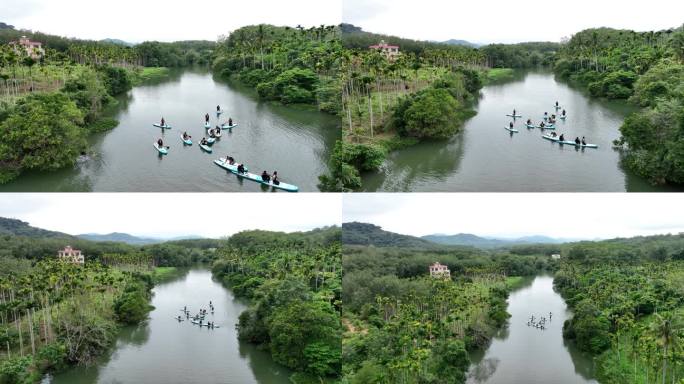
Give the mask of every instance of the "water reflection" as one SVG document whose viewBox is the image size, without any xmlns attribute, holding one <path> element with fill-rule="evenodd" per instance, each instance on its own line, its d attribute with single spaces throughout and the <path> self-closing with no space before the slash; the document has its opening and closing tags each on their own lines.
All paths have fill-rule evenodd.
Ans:
<svg viewBox="0 0 684 384">
<path fill-rule="evenodd" d="M 480 384 L 537 383 L 584 384 L 597 382 L 593 379 L 593 363 L 591 358 L 581 354 L 569 343 L 562 339 L 562 327 L 565 320 L 571 316 L 562 298 L 553 290 L 553 278 L 549 276 L 541 276 L 523 281 L 509 296 L 507 310 L 511 315 L 506 330 L 500 331 L 493 339 L 486 351 L 477 351 L 471 354 L 472 365 L 468 375 L 468 382 Z M 527 325 L 532 315 L 538 320 L 543 315 L 546 319 L 543 330 Z"/>
<path fill-rule="evenodd" d="M 178 276 L 165 283 L 155 285 L 152 304 L 155 308 L 150 314 L 148 322 L 139 326 L 125 328 L 120 332 L 115 347 L 89 367 L 75 367 L 53 377 L 47 377 L 43 382 L 52 384 L 133 383 L 165 384 L 170 383 L 200 384 L 205 383 L 247 384 L 287 384 L 292 372 L 272 360 L 268 350 L 259 350 L 252 345 L 240 342 L 235 328 L 239 315 L 246 307 L 244 302 L 235 298 L 232 293 L 213 280 L 210 271 L 193 269 L 182 276 Z M 185 305 L 191 310 L 207 307 L 210 299 L 215 304 L 216 312 L 207 316 L 221 328 L 212 329 L 200 328 L 186 321 L 179 322 L 175 319 Z"/>
<path fill-rule="evenodd" d="M 653 186 L 622 166 L 619 152 L 613 149 L 612 142 L 620 137 L 619 129 L 625 117 L 636 109 L 627 103 L 591 98 L 571 84 L 559 81 L 550 72 L 518 72 L 513 78 L 490 84 L 483 89 L 477 107 L 477 115 L 467 121 L 462 132 L 446 143 L 428 142 L 393 152 L 386 160 L 379 172 L 364 174 L 364 191 L 413 191 L 526 192 L 586 192 L 657 191 L 680 190 L 682 188 Z M 545 111 L 554 114 L 553 105 L 557 99 L 568 112 L 568 119 L 558 121 L 556 131 L 572 139 L 585 136 L 589 141 L 598 145 L 598 149 L 581 150 L 571 146 L 561 146 L 542 139 L 540 129 L 527 129 L 524 123 L 529 117 L 538 125 Z M 502 129 L 510 120 L 507 116 L 514 108 L 525 117 L 513 122 L 520 132 L 512 135 Z"/>
</svg>

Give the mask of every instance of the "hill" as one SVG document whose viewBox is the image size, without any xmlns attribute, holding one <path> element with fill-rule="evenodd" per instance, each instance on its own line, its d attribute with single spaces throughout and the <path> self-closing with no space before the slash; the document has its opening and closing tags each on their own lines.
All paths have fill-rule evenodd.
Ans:
<svg viewBox="0 0 684 384">
<path fill-rule="evenodd" d="M 139 237 L 125 233 L 113 232 L 114 233 L 104 234 L 91 233 L 75 235 L 79 238 L 97 242 L 121 242 L 133 245 L 140 245 L 155 244 L 167 242 L 175 242 L 185 240 L 197 240 L 203 238 L 199 236 L 182 236 L 170 238 L 155 238 Z"/>
<path fill-rule="evenodd" d="M 437 247 L 438 245 L 429 241 L 416 237 L 398 234 L 382 230 L 381 227 L 371 224 L 355 222 L 342 223 L 342 243 L 346 245 L 361 245 L 381 247 L 423 248 Z"/>
<path fill-rule="evenodd" d="M 139 237 L 124 233 L 113 232 L 115 233 L 104 234 L 90 233 L 77 235 L 77 237 L 83 239 L 98 242 L 102 242 L 106 241 L 111 242 L 121 242 L 133 245 L 142 245 L 158 243 L 164 241 L 159 239 Z"/>
<path fill-rule="evenodd" d="M 526 244 L 557 244 L 565 242 L 565 240 L 552 238 L 544 236 L 530 236 L 512 239 L 498 238 L 490 238 L 482 237 L 471 234 L 459 233 L 461 234 L 449 235 L 437 234 L 422 236 L 421 238 L 435 243 L 447 245 L 456 245 L 471 246 L 479 248 L 493 248 Z"/>
<path fill-rule="evenodd" d="M 478 44 L 472 43 L 468 41 L 464 40 L 456 39 L 451 39 L 440 43 L 448 45 L 454 45 L 471 47 L 476 48 L 480 47 L 480 45 Z"/>
<path fill-rule="evenodd" d="M 111 38 L 108 38 L 100 40 L 100 42 L 107 43 L 124 46 L 129 47 L 131 47 L 135 45 L 136 44 L 128 42 L 118 39 Z"/>
<path fill-rule="evenodd" d="M 462 245 L 471 246 L 479 248 L 493 248 L 500 247 L 511 244 L 507 242 L 497 239 L 490 239 L 481 237 L 471 234 L 459 233 L 461 234 L 449 235 L 437 234 L 422 236 L 421 238 L 428 241 L 440 244 L 449 245 Z"/>
<path fill-rule="evenodd" d="M 32 238 L 53 238 L 62 237 L 73 238 L 73 236 L 59 232 L 46 230 L 34 227 L 33 227 L 28 223 L 20 220 L 0 217 L 0 234 L 7 234 L 16 236 L 20 236 Z"/>
</svg>

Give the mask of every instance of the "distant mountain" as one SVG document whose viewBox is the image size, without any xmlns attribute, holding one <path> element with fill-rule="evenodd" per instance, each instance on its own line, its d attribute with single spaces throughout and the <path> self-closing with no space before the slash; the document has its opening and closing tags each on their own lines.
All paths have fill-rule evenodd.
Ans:
<svg viewBox="0 0 684 384">
<path fill-rule="evenodd" d="M 114 232 L 115 233 L 104 234 L 90 233 L 77 235 L 78 238 L 98 242 L 121 242 L 133 245 L 142 245 L 162 243 L 169 241 L 173 241 L 195 239 L 200 239 L 203 237 L 197 236 L 185 236 L 170 238 L 150 238 L 134 236 L 126 233 L 122 233 Z"/>
<path fill-rule="evenodd" d="M 454 235 L 434 234 L 421 237 L 423 239 L 436 243 L 446 245 L 454 245 L 471 246 L 479 248 L 492 248 L 524 244 L 559 244 L 567 241 L 563 239 L 559 239 L 543 236 L 530 236 L 512 239 L 500 238 L 490 238 L 482 237 L 471 234 L 460 233 Z"/>
<path fill-rule="evenodd" d="M 469 42 L 470 41 L 455 39 L 451 39 L 446 41 L 441 42 L 442 44 L 453 45 L 467 46 L 469 47 L 478 48 L 482 45 L 478 44 Z"/>
<path fill-rule="evenodd" d="M 0 235 L 5 234 L 36 238 L 40 237 L 41 238 L 50 237 L 54 238 L 59 237 L 67 237 L 72 238 L 73 236 L 61 232 L 51 231 L 33 227 L 26 222 L 20 220 L 0 217 Z"/>
<path fill-rule="evenodd" d="M 100 40 L 101 42 L 114 44 L 124 46 L 131 47 L 135 45 L 134 43 L 127 42 L 119 39 L 108 38 Z"/>
<path fill-rule="evenodd" d="M 138 237 L 128 234 L 124 233 L 120 233 L 114 232 L 115 233 L 103 234 L 90 233 L 84 234 L 80 234 L 76 236 L 80 238 L 91 241 L 100 242 L 121 242 L 133 245 L 141 245 L 152 244 L 162 242 L 158 239 Z"/>
<path fill-rule="evenodd" d="M 520 242 L 532 243 L 543 244 L 558 244 L 572 241 L 576 241 L 576 239 L 567 239 L 551 238 L 551 237 L 536 235 L 538 236 L 531 236 L 521 237 L 514 240 Z"/>
<path fill-rule="evenodd" d="M 479 248 L 492 248 L 499 247 L 510 244 L 505 241 L 494 239 L 489 239 L 470 234 L 459 233 L 461 234 L 447 235 L 437 234 L 424 236 L 420 237 L 425 240 L 439 244 L 448 245 L 458 245 L 471 246 Z"/>
<path fill-rule="evenodd" d="M 14 30 L 15 29 L 13 25 L 10 25 L 3 22 L 0 22 L 0 29 L 10 29 Z"/>
<path fill-rule="evenodd" d="M 419 248 L 434 247 L 438 245 L 429 241 L 416 237 L 398 234 L 382 230 L 381 227 L 371 224 L 355 222 L 342 223 L 342 243 L 348 245 L 371 245 L 379 247 L 396 247 Z"/>
</svg>

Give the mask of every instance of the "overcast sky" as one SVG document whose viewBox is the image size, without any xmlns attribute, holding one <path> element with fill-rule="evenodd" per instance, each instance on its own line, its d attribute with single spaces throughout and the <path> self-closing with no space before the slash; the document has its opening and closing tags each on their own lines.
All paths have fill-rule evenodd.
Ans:
<svg viewBox="0 0 684 384">
<path fill-rule="evenodd" d="M 469 233 L 481 236 L 504 237 L 508 238 L 533 235 L 543 235 L 559 238 L 584 239 L 609 238 L 684 232 L 684 195 L 680 194 L 565 194 L 555 193 L 533 194 L 474 194 L 464 193 L 442 194 L 412 194 L 356 194 L 343 196 L 343 222 L 358 221 L 378 225 L 391 232 L 419 236 L 438 233 L 448 234 Z"/>
<path fill-rule="evenodd" d="M 559 41 L 563 37 L 588 28 L 603 26 L 639 30 L 657 30 L 681 26 L 684 21 L 684 6 L 681 0 L 653 0 L 645 2 L 632 0 L 614 1 L 579 0 L 559 2 L 536 0 L 494 1 L 392 0 L 343 0 L 343 21 L 362 27 L 365 31 L 394 35 L 413 39 L 443 41 L 451 39 L 462 39 L 477 43 L 537 41 Z"/>
<path fill-rule="evenodd" d="M 121 0 L 115 1 L 91 0 L 0 0 L 0 21 L 13 25 L 17 28 L 29 29 L 62 36 L 99 40 L 105 38 L 116 38 L 131 42 L 141 42 L 147 40 L 169 41 L 184 40 L 215 40 L 219 36 L 246 25 L 262 23 L 295 26 L 300 24 L 306 27 L 324 25 L 339 24 L 341 19 L 341 0 L 252 0 L 244 1 L 192 0 L 188 2 L 168 0 Z"/>
<path fill-rule="evenodd" d="M 188 235 L 216 238 L 233 234 L 242 230 L 257 229 L 291 232 L 308 230 L 328 225 L 341 225 L 341 196 L 334 194 L 237 193 L 225 194 L 203 193 L 199 194 L 149 193 L 99 193 L 13 194 L 5 193 L 0 195 L 0 216 L 23 220 L 35 227 L 71 234 L 125 232 L 133 235 L 165 238 Z"/>
</svg>

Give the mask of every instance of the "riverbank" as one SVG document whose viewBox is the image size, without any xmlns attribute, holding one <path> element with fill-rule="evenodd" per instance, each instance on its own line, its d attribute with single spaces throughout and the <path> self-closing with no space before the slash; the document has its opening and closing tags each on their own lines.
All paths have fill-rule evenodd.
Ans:
<svg viewBox="0 0 684 384">
<path fill-rule="evenodd" d="M 7 347 L 0 357 L 0 382 L 27 384 L 37 382 L 45 372 L 58 372 L 72 366 L 90 363 L 111 347 L 119 330 L 125 325 L 140 323 L 151 309 L 148 305 L 152 283 L 144 275 L 105 268 L 96 263 L 82 267 L 51 260 L 37 263 L 26 280 L 5 279 L 12 292 L 17 292 L 16 296 L 7 297 L 10 291 L 2 291 L 3 302 L 12 303 L 12 311 L 5 309 L 0 327 L 4 329 L 2 342 Z M 33 307 L 23 309 L 17 307 L 31 302 Z M 75 285 L 66 282 L 77 281 Z M 30 289 L 30 296 L 24 294 Z"/>
<path fill-rule="evenodd" d="M 578 83 L 594 97 L 626 100 L 643 109 L 628 116 L 620 127 L 621 137 L 615 140 L 615 145 L 623 152 L 626 166 L 656 185 L 669 185 L 681 187 L 684 183 L 683 167 L 684 159 L 682 148 L 684 141 L 680 128 L 684 106 L 684 95 L 680 90 L 684 82 L 684 68 L 681 52 L 681 42 L 684 37 L 684 28 L 656 32 L 657 38 L 653 38 L 654 32 L 637 32 L 605 28 L 584 30 L 574 35 L 567 44 L 563 45 L 555 65 L 555 71 L 561 78 L 570 79 Z M 582 47 L 583 41 L 595 41 L 591 57 L 587 57 Z"/>
<path fill-rule="evenodd" d="M 294 371 L 290 378 L 293 383 L 302 384 L 324 381 L 337 381 L 341 372 L 340 350 L 341 336 L 341 260 L 338 227 L 323 230 L 293 234 L 257 231 L 241 232 L 231 237 L 212 268 L 213 275 L 230 289 L 236 296 L 250 299 L 250 304 L 239 316 L 237 327 L 239 339 L 259 347 L 268 349 L 274 361 Z M 262 269 L 263 264 L 273 266 L 270 271 Z M 298 244 L 295 249 L 291 244 Z"/>
<path fill-rule="evenodd" d="M 331 165 L 333 169 L 331 176 L 320 179 L 325 190 L 359 191 L 363 186 L 362 174 L 376 171 L 391 152 L 428 141 L 445 141 L 460 132 L 465 122 L 476 114 L 474 106 L 483 83 L 511 76 L 512 70 L 472 70 L 461 67 L 449 70 L 438 67 L 426 67 L 403 72 L 401 79 L 378 79 L 376 84 L 366 94 L 352 91 L 354 80 L 349 80 L 345 94 L 345 109 L 343 119 L 343 141 L 336 146 Z"/>
<path fill-rule="evenodd" d="M 76 64 L 69 67 L 69 71 L 63 73 L 61 88 L 28 93 L 14 99 L 12 103 L 3 103 L 0 112 L 0 135 L 6 138 L 8 144 L 0 149 L 0 183 L 10 182 L 26 171 L 54 171 L 74 165 L 78 159 L 91 154 L 87 139 L 93 134 L 107 131 L 116 127 L 120 123 L 108 114 L 108 110 L 115 108 L 118 102 L 115 97 L 127 92 L 135 85 L 141 85 L 169 77 L 169 68 L 124 68 L 105 65 L 89 66 Z M 33 143 L 36 137 L 42 137 L 44 142 L 37 144 Z"/>
<path fill-rule="evenodd" d="M 340 92 L 337 63 L 341 53 L 341 46 L 338 39 L 339 33 L 336 26 L 322 26 L 306 30 L 296 30 L 291 28 L 262 24 L 257 26 L 246 26 L 232 32 L 228 38 L 219 44 L 212 65 L 213 73 L 225 79 L 231 78 L 252 87 L 263 100 L 276 101 L 285 105 L 313 105 L 320 111 L 338 116 L 340 110 L 339 97 Z M 250 40 L 259 40 L 260 48 L 256 50 L 243 42 Z M 299 59 L 292 60 L 293 56 Z"/>
<path fill-rule="evenodd" d="M 667 236 L 638 238 L 627 241 L 619 239 L 601 242 L 577 244 L 567 251 L 568 259 L 556 276 L 555 285 L 574 312 L 573 318 L 564 325 L 564 337 L 575 342 L 581 350 L 597 358 L 597 376 L 605 383 L 641 383 L 646 379 L 666 382 L 677 381 L 684 376 L 681 365 L 676 363 L 681 359 L 671 348 L 679 341 L 684 325 L 684 297 L 678 284 L 684 276 L 684 267 L 679 256 L 681 247 L 679 236 Z"/>
</svg>

